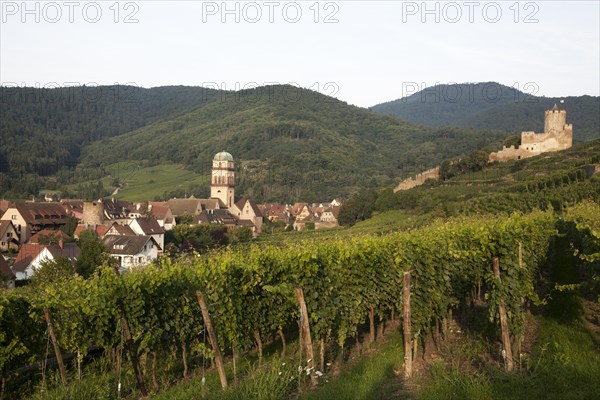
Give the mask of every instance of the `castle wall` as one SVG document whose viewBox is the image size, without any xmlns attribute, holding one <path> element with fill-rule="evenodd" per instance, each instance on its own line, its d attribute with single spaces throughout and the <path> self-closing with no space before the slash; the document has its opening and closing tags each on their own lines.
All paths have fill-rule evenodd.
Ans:
<svg viewBox="0 0 600 400">
<path fill-rule="evenodd" d="M 509 147 L 505 147 L 500 151 L 491 153 L 489 157 L 489 162 L 502 162 L 521 159 L 531 157 L 538 154 L 520 147 L 515 148 L 513 145 Z"/>
<path fill-rule="evenodd" d="M 403 190 L 407 190 L 419 186 L 423 184 L 428 180 L 439 180 L 440 175 L 439 168 L 440 167 L 436 167 L 418 174 L 413 178 L 411 177 L 401 182 L 394 190 L 395 192 Z"/>
</svg>

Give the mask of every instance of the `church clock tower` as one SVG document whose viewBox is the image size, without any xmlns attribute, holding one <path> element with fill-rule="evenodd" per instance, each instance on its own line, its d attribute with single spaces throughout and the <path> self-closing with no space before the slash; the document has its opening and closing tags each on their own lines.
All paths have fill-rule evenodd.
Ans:
<svg viewBox="0 0 600 400">
<path fill-rule="evenodd" d="M 227 152 L 223 151 L 216 154 L 213 159 L 211 183 L 211 198 L 219 198 L 227 208 L 233 207 L 234 201 L 234 190 L 235 183 L 234 160 L 232 155 Z"/>
</svg>

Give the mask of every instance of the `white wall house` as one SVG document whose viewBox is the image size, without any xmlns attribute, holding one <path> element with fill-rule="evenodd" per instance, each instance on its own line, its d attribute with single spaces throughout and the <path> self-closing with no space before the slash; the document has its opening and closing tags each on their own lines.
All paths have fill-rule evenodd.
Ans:
<svg viewBox="0 0 600 400">
<path fill-rule="evenodd" d="M 103 242 L 111 256 L 119 261 L 119 270 L 122 272 L 135 268 L 145 266 L 157 260 L 159 251 L 162 250 L 154 239 L 150 236 L 107 235 L 103 238 Z"/>
<path fill-rule="evenodd" d="M 63 244 L 62 241 L 57 244 L 50 244 L 46 245 L 42 244 L 32 243 L 23 244 L 17 256 L 13 265 L 12 270 L 15 275 L 17 280 L 25 280 L 31 278 L 44 261 L 49 261 L 54 260 L 58 257 L 66 257 L 74 263 L 79 255 L 79 249 L 77 245 L 73 243 L 67 243 Z"/>
</svg>

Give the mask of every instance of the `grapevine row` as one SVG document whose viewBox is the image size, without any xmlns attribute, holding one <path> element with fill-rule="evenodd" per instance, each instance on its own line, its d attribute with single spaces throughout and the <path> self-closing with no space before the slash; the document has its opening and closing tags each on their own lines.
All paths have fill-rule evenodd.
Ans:
<svg viewBox="0 0 600 400">
<path fill-rule="evenodd" d="M 342 346 L 372 314 L 375 318 L 384 319 L 394 312 L 399 316 L 402 308 L 402 276 L 404 271 L 412 271 L 412 324 L 415 335 L 426 335 L 440 321 L 446 318 L 479 287 L 485 286 L 490 320 L 497 323 L 499 303 L 503 301 L 507 308 L 513 336 L 523 330 L 522 307 L 523 298 L 535 299 L 534 282 L 554 234 L 555 218 L 551 213 L 536 212 L 528 215 L 517 214 L 496 219 L 480 217 L 461 218 L 438 223 L 416 230 L 379 236 L 366 236 L 348 240 L 306 241 L 281 247 L 255 245 L 177 259 L 164 258 L 160 263 L 119 276 L 108 266 L 86 280 L 79 276 L 33 289 L 26 287 L 0 294 L 0 371 L 4 377 L 17 368 L 42 359 L 47 347 L 43 309 L 49 309 L 60 346 L 65 352 L 82 353 L 93 346 L 109 349 L 123 348 L 124 340 L 118 304 L 123 304 L 136 351 L 140 355 L 177 351 L 185 359 L 191 355 L 211 356 L 203 337 L 203 321 L 196 299 L 196 290 L 204 291 L 221 347 L 241 351 L 253 347 L 257 339 L 271 337 L 296 325 L 299 315 L 293 288 L 300 286 L 304 291 L 313 339 Z M 494 257 L 499 257 L 502 277 L 501 282 L 493 276 L 491 265 Z"/>
</svg>

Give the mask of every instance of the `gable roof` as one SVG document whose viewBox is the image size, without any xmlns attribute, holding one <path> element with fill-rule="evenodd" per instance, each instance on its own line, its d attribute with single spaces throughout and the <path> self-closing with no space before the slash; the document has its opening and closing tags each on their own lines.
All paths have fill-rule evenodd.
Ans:
<svg viewBox="0 0 600 400">
<path fill-rule="evenodd" d="M 253 200 L 249 200 L 244 198 L 241 198 L 235 203 L 240 212 L 242 211 L 246 204 L 248 202 L 256 217 L 261 217 L 263 216 L 261 210 Z"/>
<path fill-rule="evenodd" d="M 28 243 L 22 245 L 13 265 L 13 271 L 22 272 L 26 270 L 37 256 L 46 248 L 54 257 L 63 256 L 72 259 L 76 259 L 79 254 L 79 247 L 74 243 L 65 243 L 62 248 L 55 244 L 44 245 L 35 243 Z"/>
<path fill-rule="evenodd" d="M 172 213 L 167 203 L 165 202 L 149 202 L 151 215 L 152 214 L 157 220 L 160 220 L 167 221 L 167 216 L 168 218 L 170 212 L 172 216 Z M 170 223 L 170 217 L 169 219 L 168 223 L 169 221 Z"/>
<path fill-rule="evenodd" d="M 159 225 L 155 217 L 151 217 L 149 218 L 136 218 L 135 220 L 139 225 L 141 229 L 146 235 L 159 234 L 164 234 L 163 228 Z"/>
<path fill-rule="evenodd" d="M 13 224 L 12 225 L 12 221 L 6 220 L 0 220 L 0 237 L 4 236 L 7 231 L 12 227 L 12 230 L 16 232 L 16 230 Z"/>
<path fill-rule="evenodd" d="M 34 225 L 66 224 L 68 217 L 66 210 L 60 203 L 29 203 L 22 202 L 16 203 L 14 206 L 27 224 Z"/>
<path fill-rule="evenodd" d="M 114 223 L 107 231 L 107 232 L 113 229 L 117 232 L 118 235 L 122 235 L 135 236 L 136 234 L 129 225 L 121 225 L 117 223 Z M 110 234 L 113 235 L 115 234 Z"/>
<path fill-rule="evenodd" d="M 56 242 L 60 240 L 71 239 L 71 237 L 63 231 L 50 229 L 43 229 L 35 234 L 29 239 L 29 243 L 39 243 L 39 240 L 43 237 L 49 238 L 51 242 Z"/>
<path fill-rule="evenodd" d="M 191 214 L 193 215 L 200 211 L 201 207 L 199 199 L 191 198 L 187 199 L 170 199 L 167 203 L 172 212 L 174 216 L 180 216 L 186 214 Z"/>
<path fill-rule="evenodd" d="M 160 251 L 161 249 L 157 242 L 150 236 L 138 235 L 140 236 L 118 235 L 106 235 L 102 241 L 110 254 L 119 255 L 134 255 L 141 252 L 148 241 L 152 241 Z"/>
</svg>

